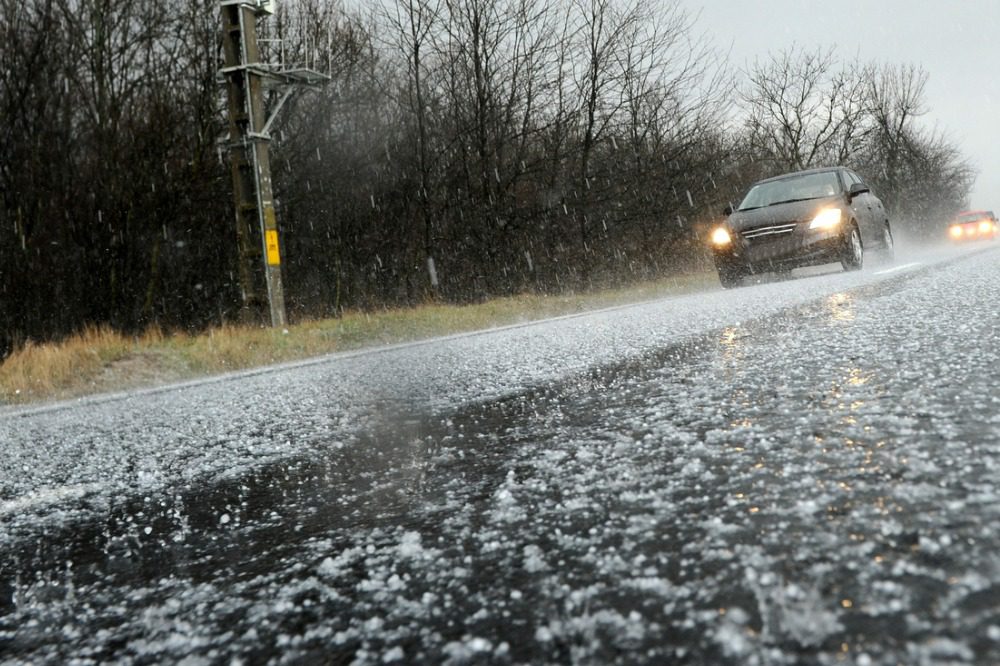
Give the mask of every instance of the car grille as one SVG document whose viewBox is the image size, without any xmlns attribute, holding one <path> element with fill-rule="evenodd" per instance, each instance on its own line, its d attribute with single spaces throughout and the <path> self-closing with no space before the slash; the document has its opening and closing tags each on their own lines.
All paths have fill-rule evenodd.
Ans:
<svg viewBox="0 0 1000 666">
<path fill-rule="evenodd" d="M 797 226 L 795 222 L 772 225 L 741 231 L 742 236 L 748 241 L 765 240 L 775 240 L 788 234 L 792 233 Z"/>
</svg>

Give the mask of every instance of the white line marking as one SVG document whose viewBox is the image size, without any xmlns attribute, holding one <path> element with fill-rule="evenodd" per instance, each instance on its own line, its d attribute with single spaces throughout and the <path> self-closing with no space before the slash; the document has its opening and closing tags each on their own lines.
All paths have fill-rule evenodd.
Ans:
<svg viewBox="0 0 1000 666">
<path fill-rule="evenodd" d="M 891 273 L 907 269 L 913 267 L 921 265 L 921 262 L 912 262 L 910 263 L 904 264 L 880 271 L 875 272 L 875 275 L 882 275 Z"/>
</svg>

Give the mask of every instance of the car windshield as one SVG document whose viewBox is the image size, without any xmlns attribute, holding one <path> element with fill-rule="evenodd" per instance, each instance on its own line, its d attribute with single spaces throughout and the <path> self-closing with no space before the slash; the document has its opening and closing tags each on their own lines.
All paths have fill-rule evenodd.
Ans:
<svg viewBox="0 0 1000 666">
<path fill-rule="evenodd" d="M 748 210 L 765 207 L 785 202 L 815 199 L 833 196 L 841 191 L 839 180 L 835 171 L 826 171 L 815 173 L 797 175 L 760 183 L 752 187 L 739 206 L 737 210 Z"/>
<path fill-rule="evenodd" d="M 957 218 L 957 222 L 973 222 L 989 218 L 989 214 L 985 212 L 971 212 L 960 214 Z"/>
</svg>

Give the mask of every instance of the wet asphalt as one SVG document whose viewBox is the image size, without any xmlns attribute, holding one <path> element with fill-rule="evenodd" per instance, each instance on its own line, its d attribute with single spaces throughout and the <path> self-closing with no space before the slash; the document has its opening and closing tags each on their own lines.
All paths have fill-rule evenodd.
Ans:
<svg viewBox="0 0 1000 666">
<path fill-rule="evenodd" d="M 347 355 L 180 387 L 0 413 L 0 551 L 0 663 L 377 663 L 1000 664 L 1000 249 L 974 248 L 957 253 L 917 254 L 855 274 L 829 272 L 370 353 Z"/>
</svg>

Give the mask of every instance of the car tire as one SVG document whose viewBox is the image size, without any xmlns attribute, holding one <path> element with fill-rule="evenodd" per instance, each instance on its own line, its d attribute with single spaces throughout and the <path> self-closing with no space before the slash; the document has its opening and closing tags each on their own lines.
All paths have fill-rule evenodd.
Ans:
<svg viewBox="0 0 1000 666">
<path fill-rule="evenodd" d="M 895 259 L 894 240 L 889 223 L 887 220 L 883 228 L 883 246 L 879 253 L 881 260 L 885 263 L 892 263 Z"/>
<path fill-rule="evenodd" d="M 745 272 L 735 268 L 725 268 L 719 267 L 718 272 L 720 283 L 724 289 L 736 288 L 742 286 L 743 280 L 745 276 Z"/>
<path fill-rule="evenodd" d="M 856 224 L 852 223 L 849 231 L 845 239 L 845 244 L 841 258 L 841 263 L 845 271 L 856 271 L 861 269 L 863 265 L 864 251 L 859 229 Z"/>
</svg>

